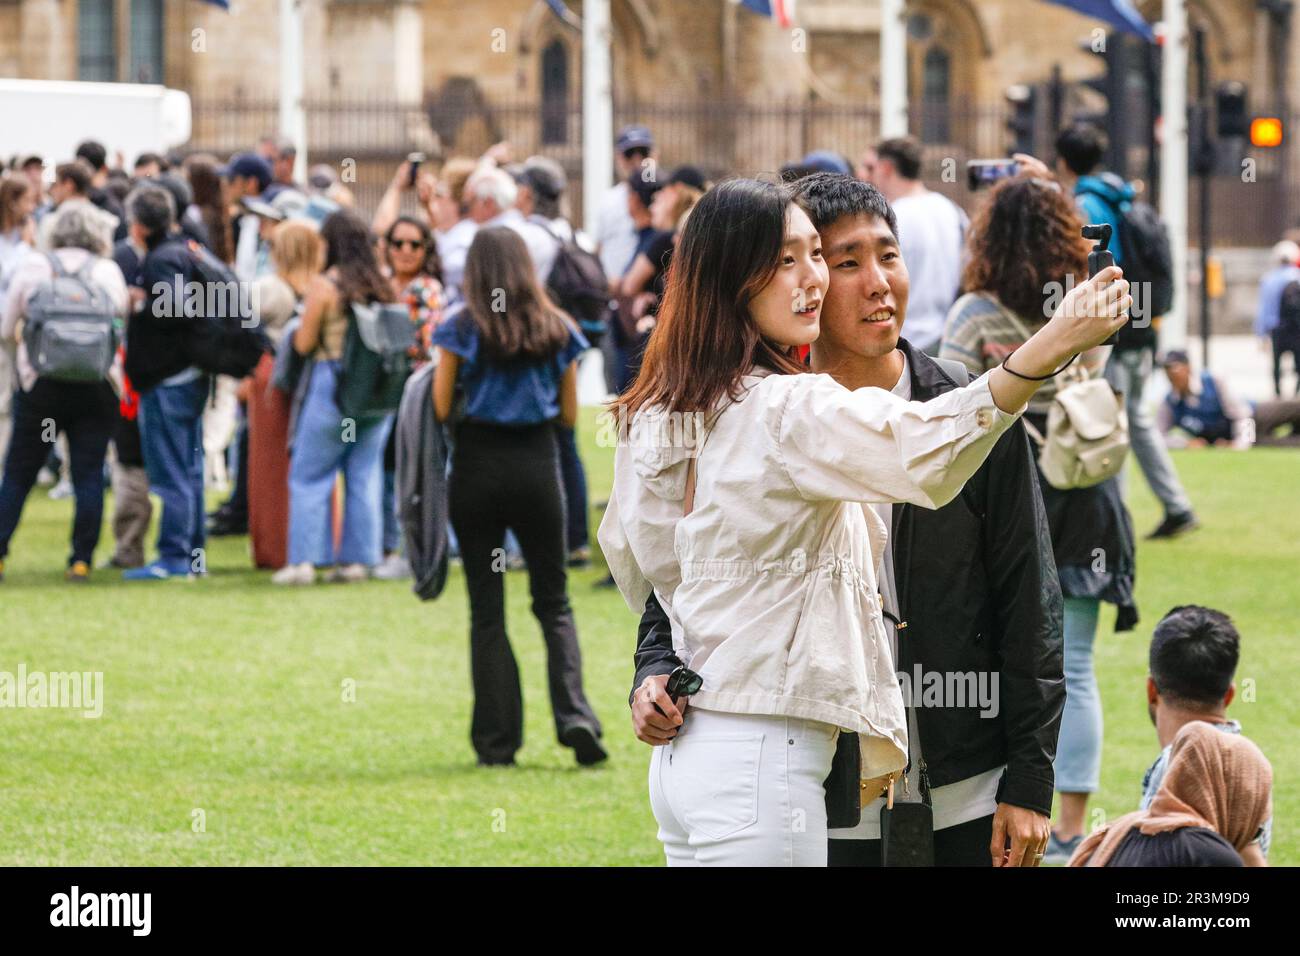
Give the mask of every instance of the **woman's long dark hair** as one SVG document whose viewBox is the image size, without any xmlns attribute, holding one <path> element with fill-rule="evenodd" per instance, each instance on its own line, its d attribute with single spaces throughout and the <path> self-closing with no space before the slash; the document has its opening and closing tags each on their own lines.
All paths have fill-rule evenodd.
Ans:
<svg viewBox="0 0 1300 956">
<path fill-rule="evenodd" d="M 562 349 L 571 334 L 572 322 L 549 298 L 538 281 L 531 256 L 521 237 L 512 229 L 505 227 L 487 227 L 478 230 L 468 251 L 462 288 L 468 311 L 482 337 L 487 354 L 498 361 L 549 359 Z"/>
<path fill-rule="evenodd" d="M 731 179 L 706 192 L 689 214 L 673 255 L 655 329 L 649 341 L 636 382 L 618 401 L 630 414 L 643 407 L 657 405 L 670 412 L 713 411 L 724 398 L 736 399 L 742 377 L 758 365 L 783 374 L 805 371 L 781 346 L 762 337 L 750 314 L 748 305 L 773 277 L 781 258 L 792 193 L 782 185 L 750 179 Z"/>
<path fill-rule="evenodd" d="M 341 298 L 349 303 L 392 302 L 395 298 L 390 285 L 380 271 L 368 225 L 355 213 L 345 208 L 328 215 L 321 227 L 321 236 L 326 244 L 326 269 L 335 268 Z"/>
<path fill-rule="evenodd" d="M 1076 283 L 1086 279 L 1089 242 L 1081 237 L 1081 222 L 1073 200 L 1051 182 L 1024 174 L 999 184 L 976 215 L 970 229 L 968 261 L 961 280 L 964 292 L 992 292 L 1004 306 L 1034 328 L 1050 318 L 1044 307 L 1053 294 L 1051 286 L 1073 276 Z"/>
<path fill-rule="evenodd" d="M 426 223 L 410 215 L 400 215 L 389 227 L 385 235 L 386 256 L 388 257 L 387 265 L 392 269 L 391 252 L 387 250 L 393 239 L 394 232 L 399 225 L 407 225 L 415 227 L 419 231 L 425 252 L 425 256 L 422 267 L 417 274 L 428 275 L 442 282 L 442 267 L 435 239 L 431 230 Z"/>
<path fill-rule="evenodd" d="M 213 254 L 228 264 L 234 261 L 232 230 L 228 210 L 224 200 L 222 179 L 215 158 L 205 154 L 196 154 L 187 158 L 183 164 L 190 186 L 193 204 L 199 209 L 201 219 L 209 236 L 209 247 Z M 177 210 L 177 219 L 183 214 L 185 210 Z"/>
</svg>

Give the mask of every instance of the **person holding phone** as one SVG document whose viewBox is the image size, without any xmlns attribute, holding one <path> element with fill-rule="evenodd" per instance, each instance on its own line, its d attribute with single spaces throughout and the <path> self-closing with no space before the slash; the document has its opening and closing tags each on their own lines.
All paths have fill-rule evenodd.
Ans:
<svg viewBox="0 0 1300 956">
<path fill-rule="evenodd" d="M 1040 481 L 1064 603 L 1064 663 L 1066 698 L 1054 768 L 1056 791 L 1061 794 L 1060 813 L 1044 862 L 1063 863 L 1083 839 L 1087 801 L 1099 786 L 1102 744 L 1102 710 L 1093 664 L 1093 649 L 1102 601 L 1116 605 L 1115 631 L 1131 630 L 1139 617 L 1134 597 L 1135 548 L 1132 524 L 1115 477 L 1090 487 L 1063 490 L 1053 487 L 1040 473 Z M 968 263 L 962 280 L 967 292 L 954 304 L 946 323 L 940 357 L 963 362 L 972 374 L 983 374 L 1051 324 L 1052 306 L 1064 290 L 1086 276 L 1091 243 L 1081 235 L 1083 226 L 1070 196 L 1032 165 L 1029 171 L 996 185 L 971 226 Z M 1058 387 L 1050 381 L 1031 399 L 1025 418 L 1041 434 L 1046 434 L 1047 414 Z M 1086 350 L 1076 362 L 1091 379 L 1103 375 L 1110 349 L 1104 346 Z"/>
<path fill-rule="evenodd" d="M 1098 343 L 1120 325 L 1131 300 L 1119 269 L 1106 270 L 1071 291 L 1049 323 L 1002 366 L 927 402 L 909 402 L 879 388 L 846 389 L 826 375 L 808 375 L 789 350 L 816 340 L 829 276 L 817 231 L 784 186 L 735 178 L 706 193 L 687 220 L 640 376 L 612 409 L 618 429 L 614 484 L 598 540 L 628 606 L 639 614 L 653 591 L 672 620 L 675 650 L 703 680 L 679 737 L 652 752 L 650 799 L 669 865 L 826 865 L 827 833 L 823 788 L 841 729 L 860 735 L 862 785 L 874 796 L 905 768 L 907 743 L 902 700 L 883 623 L 875 573 L 887 537 L 882 522 L 862 503 L 904 501 L 935 509 L 953 499 L 1043 382 L 1075 354 Z M 886 300 L 868 321 L 882 319 L 895 304 Z"/>
</svg>

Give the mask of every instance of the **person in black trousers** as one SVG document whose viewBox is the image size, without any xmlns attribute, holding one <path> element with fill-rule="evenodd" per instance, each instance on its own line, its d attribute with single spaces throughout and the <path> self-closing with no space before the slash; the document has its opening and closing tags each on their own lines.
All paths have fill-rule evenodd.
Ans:
<svg viewBox="0 0 1300 956">
<path fill-rule="evenodd" d="M 127 311 L 128 291 L 120 269 L 108 255 L 111 250 L 111 230 L 89 206 L 74 204 L 51 213 L 49 240 L 53 251 L 48 255 L 30 252 L 15 275 L 0 323 L 0 335 L 17 346 L 17 363 L 21 386 L 14 396 L 12 433 L 0 486 L 0 579 L 4 572 L 4 560 L 27 498 L 59 432 L 67 436 L 75 504 L 71 549 L 65 578 L 74 583 L 89 579 L 93 554 L 100 535 L 103 509 L 103 468 L 107 448 L 118 419 L 118 400 L 107 379 L 94 382 L 61 381 L 38 375 L 23 346 L 22 329 L 32 296 L 55 276 L 55 266 L 103 292 L 104 302 L 120 320 Z"/>
<path fill-rule="evenodd" d="M 557 736 L 583 766 L 605 760 L 601 727 L 582 689 L 580 650 L 567 590 L 565 494 L 561 477 L 557 427 L 572 428 L 577 416 L 576 358 L 587 345 L 573 323 L 551 302 L 537 281 L 527 248 L 518 234 L 507 227 L 486 227 L 477 233 L 468 253 L 462 291 L 465 305 L 447 316 L 432 336 L 437 366 L 434 382 L 435 409 L 440 422 L 450 420 L 458 383 L 464 395 L 464 415 L 457 415 L 448 507 L 461 552 L 471 608 L 471 666 L 474 695 L 471 740 L 481 765 L 511 765 L 523 741 L 523 711 L 518 669 L 506 634 L 504 532 L 513 530 L 527 564 L 533 611 L 547 644 L 549 688 Z"/>
</svg>

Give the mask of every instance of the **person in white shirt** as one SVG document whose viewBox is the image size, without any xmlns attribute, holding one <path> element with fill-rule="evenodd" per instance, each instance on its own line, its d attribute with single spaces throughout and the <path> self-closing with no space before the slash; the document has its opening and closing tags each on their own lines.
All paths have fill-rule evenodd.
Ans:
<svg viewBox="0 0 1300 956">
<path fill-rule="evenodd" d="M 469 217 L 478 227 L 491 226 L 505 226 L 519 234 L 528 249 L 541 284 L 545 286 L 558 251 L 557 243 L 542 227 L 527 220 L 517 207 L 518 187 L 513 177 L 501 168 L 489 167 L 480 169 L 469 178 L 465 191 Z"/>
<path fill-rule="evenodd" d="M 903 334 L 909 341 L 929 354 L 937 354 L 945 318 L 959 291 L 964 237 L 969 221 L 964 211 L 945 196 L 927 189 L 920 178 L 921 146 L 913 136 L 884 140 L 866 154 L 861 168 L 862 178 L 876 186 L 889 202 L 897 217 L 902 253 L 912 280 L 913 293 Z"/>
<path fill-rule="evenodd" d="M 816 340 L 828 277 L 817 231 L 781 185 L 737 178 L 706 192 L 684 227 L 670 284 L 637 381 L 615 410 L 615 480 L 598 537 L 613 576 L 631 610 L 639 613 L 653 590 L 671 620 L 675 652 L 703 681 L 677 738 L 652 752 L 650 798 L 669 865 L 826 865 L 827 831 L 823 789 L 841 729 L 859 734 L 863 790 L 878 795 L 905 767 L 907 738 L 902 700 L 881 613 L 876 577 L 887 534 L 878 517 L 860 503 L 907 501 L 932 509 L 953 500 L 1042 382 L 1066 360 L 1116 331 L 1132 301 L 1118 268 L 1105 270 L 1073 290 L 1047 325 L 1002 366 L 928 402 L 907 402 L 877 387 L 848 391 L 827 375 L 806 375 L 789 350 Z"/>
<path fill-rule="evenodd" d="M 628 209 L 628 187 L 626 181 L 631 172 L 642 167 L 643 163 L 654 160 L 654 145 L 652 136 L 646 127 L 634 125 L 626 127 L 620 132 L 615 145 L 616 184 L 604 193 L 598 209 L 595 240 L 606 276 L 615 284 L 631 264 L 637 249 L 637 237 L 636 228 Z"/>
</svg>

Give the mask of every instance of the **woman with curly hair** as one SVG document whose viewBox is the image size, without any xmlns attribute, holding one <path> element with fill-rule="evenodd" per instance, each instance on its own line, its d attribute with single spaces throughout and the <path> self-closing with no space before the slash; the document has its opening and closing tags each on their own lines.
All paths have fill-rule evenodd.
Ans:
<svg viewBox="0 0 1300 956">
<path fill-rule="evenodd" d="M 1064 611 L 1064 668 L 1067 694 L 1054 767 L 1056 790 L 1061 794 L 1060 817 L 1050 837 L 1046 863 L 1065 862 L 1083 838 L 1087 797 L 1099 787 L 1102 737 L 1102 712 L 1093 665 L 1093 648 L 1101 601 L 1117 605 L 1116 631 L 1131 630 L 1138 618 L 1133 595 L 1135 565 L 1132 524 L 1115 478 L 1087 488 L 1058 490 L 1039 475 L 1065 606 Z M 1063 293 L 1086 279 L 1089 244 L 1080 234 L 1082 224 L 1071 199 L 1054 181 L 1035 174 L 1024 174 L 1000 184 L 972 222 L 962 295 L 948 312 L 939 357 L 961 361 L 977 376 L 997 366 L 1047 323 Z M 1047 381 L 1030 400 L 1024 417 L 1041 435 L 1046 433 L 1046 414 L 1061 384 L 1060 378 Z M 1078 362 L 1092 379 L 1102 374 L 1110 348 L 1101 345 L 1079 356 Z"/>
</svg>

